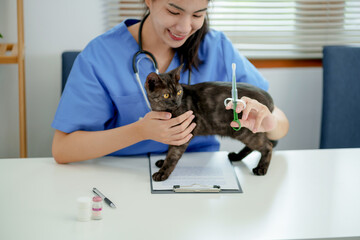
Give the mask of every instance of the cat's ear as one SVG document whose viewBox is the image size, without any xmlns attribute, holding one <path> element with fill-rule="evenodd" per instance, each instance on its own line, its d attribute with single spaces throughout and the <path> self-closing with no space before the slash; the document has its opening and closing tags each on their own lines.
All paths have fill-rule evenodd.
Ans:
<svg viewBox="0 0 360 240">
<path fill-rule="evenodd" d="M 153 91 L 154 91 L 157 86 L 159 85 L 161 80 L 160 79 L 158 75 L 154 72 L 150 73 L 147 77 L 145 84 L 145 86 L 148 90 Z"/>
<path fill-rule="evenodd" d="M 184 64 L 181 64 L 180 66 L 173 70 L 172 69 L 174 76 L 175 74 L 175 78 L 176 82 L 179 82 L 180 78 L 180 74 L 182 67 L 183 69 Z"/>
</svg>

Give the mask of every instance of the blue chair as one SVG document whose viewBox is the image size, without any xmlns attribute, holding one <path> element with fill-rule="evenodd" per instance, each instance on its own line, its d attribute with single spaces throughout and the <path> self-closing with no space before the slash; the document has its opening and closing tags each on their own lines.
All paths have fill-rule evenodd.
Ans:
<svg viewBox="0 0 360 240">
<path fill-rule="evenodd" d="M 80 51 L 67 51 L 62 53 L 62 78 L 61 93 L 63 92 L 67 79 L 69 75 L 74 62 Z"/>
<path fill-rule="evenodd" d="M 320 146 L 321 149 L 334 148 L 353 148 L 360 147 L 360 47 L 342 46 L 326 46 L 323 50 L 323 99 L 322 120 Z"/>
</svg>

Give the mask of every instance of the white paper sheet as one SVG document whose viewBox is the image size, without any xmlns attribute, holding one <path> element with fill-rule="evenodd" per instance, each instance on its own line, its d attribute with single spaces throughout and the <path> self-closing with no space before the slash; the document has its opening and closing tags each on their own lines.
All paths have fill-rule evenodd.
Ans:
<svg viewBox="0 0 360 240">
<path fill-rule="evenodd" d="M 153 190 L 172 190 L 174 185 L 189 186 L 194 184 L 210 186 L 219 185 L 222 191 L 225 190 L 242 191 L 234 170 L 233 167 L 228 158 L 228 152 L 221 151 L 219 152 L 206 152 L 186 153 L 181 157 L 175 169 L 167 180 L 158 182 L 152 180 L 152 186 Z M 152 155 L 150 157 L 151 175 L 160 169 L 154 165 L 160 159 L 165 159 L 165 155 Z"/>
</svg>

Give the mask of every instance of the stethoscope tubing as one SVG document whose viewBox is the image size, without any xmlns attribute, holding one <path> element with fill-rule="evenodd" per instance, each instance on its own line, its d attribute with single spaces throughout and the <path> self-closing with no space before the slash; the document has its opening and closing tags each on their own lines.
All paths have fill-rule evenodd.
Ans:
<svg viewBox="0 0 360 240">
<path fill-rule="evenodd" d="M 141 54 L 145 54 L 149 55 L 154 65 L 154 67 L 157 73 L 159 72 L 158 69 L 158 65 L 156 60 L 153 54 L 148 51 L 142 49 L 142 31 L 143 25 L 146 19 L 149 15 L 148 13 L 142 20 L 140 23 L 138 37 L 139 44 L 139 49 L 134 55 L 132 60 L 132 64 L 133 70 L 135 74 L 138 73 L 138 68 L 136 65 L 136 60 L 137 56 Z"/>
<path fill-rule="evenodd" d="M 157 74 L 159 74 L 158 65 L 155 56 L 150 52 L 142 49 L 142 34 L 141 34 L 144 22 L 149 15 L 148 13 L 141 21 L 140 23 L 138 36 L 139 40 L 139 49 L 134 55 L 132 61 L 132 68 L 139 86 L 142 92 L 144 98 L 149 109 L 152 110 L 150 104 L 140 80 L 138 68 L 138 64 L 141 59 L 141 58 L 136 62 L 137 57 L 141 54 L 145 54 L 149 56 L 150 56 L 151 59 L 155 70 Z M 188 85 L 192 84 L 191 83 L 191 72 L 189 69 L 188 81 Z"/>
</svg>

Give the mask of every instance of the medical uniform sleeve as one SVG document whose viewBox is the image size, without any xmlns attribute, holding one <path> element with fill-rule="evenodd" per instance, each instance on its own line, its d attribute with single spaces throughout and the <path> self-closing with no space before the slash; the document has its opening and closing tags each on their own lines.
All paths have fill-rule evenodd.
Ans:
<svg viewBox="0 0 360 240">
<path fill-rule="evenodd" d="M 79 130 L 92 131 L 104 130 L 108 121 L 113 118 L 114 112 L 112 101 L 107 91 L 102 83 L 94 66 L 88 61 L 83 52 L 81 52 L 75 61 L 67 82 L 52 124 L 52 127 L 61 131 L 68 133 Z"/>
<path fill-rule="evenodd" d="M 267 81 L 253 65 L 253 64 L 249 62 L 247 58 L 240 54 L 238 50 L 234 47 L 230 40 L 222 33 L 222 44 L 224 64 L 229 67 L 225 68 L 227 72 L 228 79 L 232 79 L 231 77 L 232 73 L 232 69 L 231 67 L 232 63 L 236 63 L 236 76 L 238 82 L 243 82 L 251 84 L 263 89 L 267 91 L 269 86 Z"/>
</svg>

